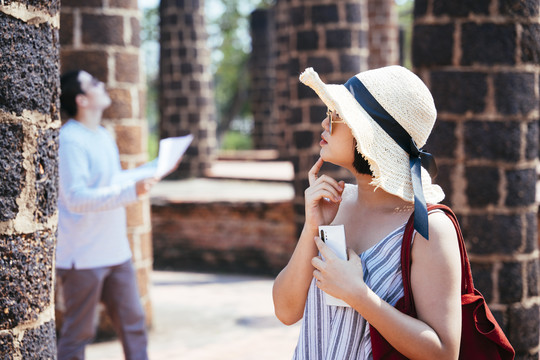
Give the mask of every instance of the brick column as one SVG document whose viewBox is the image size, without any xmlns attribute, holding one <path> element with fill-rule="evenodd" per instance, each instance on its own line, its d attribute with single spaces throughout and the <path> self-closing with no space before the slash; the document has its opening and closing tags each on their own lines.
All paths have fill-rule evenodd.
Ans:
<svg viewBox="0 0 540 360">
<path fill-rule="evenodd" d="M 288 51 L 282 48 L 281 55 L 287 55 L 287 75 L 280 86 L 287 86 L 289 94 L 288 107 L 284 116 L 280 113 L 281 128 L 288 148 L 287 153 L 294 166 L 295 172 L 294 186 L 295 190 L 295 205 L 296 221 L 300 231 L 304 220 L 304 192 L 308 185 L 308 172 L 318 158 L 320 150 L 319 142 L 322 130 L 321 123 L 326 115 L 326 107 L 312 89 L 299 82 L 298 76 L 307 67 L 313 67 L 326 83 L 343 84 L 350 77 L 367 68 L 367 3 L 361 0 L 337 2 L 330 0 L 291 0 L 280 15 L 289 15 L 288 26 L 280 31 L 287 34 Z M 324 172 L 340 180 L 352 180 L 350 173 L 326 163 Z"/>
<path fill-rule="evenodd" d="M 370 69 L 399 64 L 399 25 L 398 20 L 397 7 L 394 0 L 367 0 L 369 23 L 369 50 L 368 65 Z"/>
<path fill-rule="evenodd" d="M 116 137 L 123 169 L 132 168 L 147 162 L 147 123 L 145 117 L 145 85 L 140 53 L 140 13 L 136 0 L 95 0 L 91 1 L 63 0 L 61 12 L 61 71 L 65 72 L 75 68 L 87 71 L 105 83 L 108 92 L 112 100 L 112 104 L 104 113 L 103 125 Z M 149 275 L 152 269 L 150 206 L 148 196 L 136 203 L 126 207 L 128 234 L 133 255 L 133 261 L 137 274 L 142 304 L 146 312 L 148 325 L 151 325 L 152 316 L 149 292 Z"/>
<path fill-rule="evenodd" d="M 440 0 L 416 0 L 415 7 L 413 62 L 418 72 L 430 86 L 439 112 L 438 120 L 428 146 L 437 158 L 441 172 L 438 180 L 447 194 L 446 202 L 450 204 L 459 216 L 470 257 L 476 287 L 483 293 L 491 308 L 516 350 L 516 359 L 538 359 L 539 330 L 539 271 L 537 233 L 537 206 L 535 202 L 536 167 L 538 160 L 539 75 L 540 45 L 539 2 L 535 0 L 517 2 L 499 1 L 452 2 Z"/>
<path fill-rule="evenodd" d="M 291 26 L 291 0 L 277 0 L 274 7 L 275 19 L 275 33 L 274 37 L 276 42 L 275 69 L 276 82 L 274 90 L 274 112 L 277 118 L 277 127 L 276 131 L 277 137 L 277 147 L 280 159 L 285 160 L 289 159 L 288 148 L 289 142 L 285 135 L 286 133 L 284 127 L 289 116 L 290 109 L 289 106 L 290 94 L 288 85 L 289 71 L 289 63 L 290 37 L 289 30 Z"/>
<path fill-rule="evenodd" d="M 278 140 L 277 138 L 277 119 L 274 105 L 276 77 L 275 72 L 276 63 L 275 58 L 276 54 L 274 9 L 258 9 L 251 13 L 250 23 L 251 27 L 252 49 L 250 57 L 250 96 L 254 125 L 252 136 L 254 147 L 256 149 L 276 149 Z"/>
<path fill-rule="evenodd" d="M 9 35 L 0 37 L 0 71 L 2 78 L 0 85 L 0 316 L 0 359 L 11 359 L 56 358 L 56 349 L 54 307 L 54 259 L 57 223 L 57 161 L 59 118 L 58 32 L 60 1 L 32 2 L 32 6 L 15 2 L 1 2 L 0 7 L 0 33 Z"/>
<path fill-rule="evenodd" d="M 217 146 L 216 139 L 216 119 L 212 85 L 212 76 L 210 72 L 210 54 L 207 43 L 203 0 L 187 0 L 183 1 L 167 0 L 162 0 L 160 4 L 160 42 L 161 46 L 160 59 L 160 110 L 161 114 L 160 127 L 161 138 L 184 135 L 190 133 L 194 136 L 194 140 L 185 155 L 177 171 L 168 177 L 172 178 L 196 177 L 204 175 L 212 160 L 214 152 Z"/>
</svg>

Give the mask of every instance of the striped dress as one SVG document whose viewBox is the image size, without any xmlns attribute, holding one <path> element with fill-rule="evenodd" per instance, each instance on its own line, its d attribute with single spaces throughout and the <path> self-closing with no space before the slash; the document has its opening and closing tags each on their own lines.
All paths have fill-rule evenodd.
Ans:
<svg viewBox="0 0 540 360">
<path fill-rule="evenodd" d="M 314 278 L 309 289 L 299 338 L 293 360 L 333 360 L 372 359 L 369 325 L 366 321 L 357 311 L 350 307 L 326 306 L 324 294 L 316 285 Z M 377 295 L 393 306 L 403 295 L 403 287 L 401 273 L 401 247 L 405 224 L 404 224 L 372 247 L 359 255 L 364 269 L 364 281 Z"/>
</svg>

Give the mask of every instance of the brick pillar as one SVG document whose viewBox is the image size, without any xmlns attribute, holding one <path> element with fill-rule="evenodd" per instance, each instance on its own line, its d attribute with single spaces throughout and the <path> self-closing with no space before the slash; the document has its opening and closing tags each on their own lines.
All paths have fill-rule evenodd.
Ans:
<svg viewBox="0 0 540 360">
<path fill-rule="evenodd" d="M 398 20 L 397 7 L 394 0 L 367 0 L 369 23 L 369 31 L 368 35 L 369 45 L 369 50 L 368 65 L 370 69 L 399 64 L 399 25 Z"/>
<path fill-rule="evenodd" d="M 276 54 L 275 31 L 275 22 L 273 9 L 258 9 L 251 13 L 250 23 L 251 27 L 252 49 L 250 57 L 250 94 L 254 125 L 252 136 L 254 147 L 256 149 L 276 149 L 278 140 L 277 138 L 277 118 L 275 112 L 275 101 L 274 103 L 276 78 L 275 71 L 276 62 L 275 59 Z"/>
<path fill-rule="evenodd" d="M 0 72 L 2 76 L 0 83 L 0 305 L 0 359 L 13 359 L 56 358 L 56 349 L 54 307 L 54 259 L 57 223 L 57 161 L 59 118 L 58 32 L 60 1 L 48 1 L 29 6 L 13 2 L 1 2 L 0 7 L 0 33 L 10 36 L 0 36 Z"/>
<path fill-rule="evenodd" d="M 447 195 L 446 202 L 450 204 L 459 216 L 470 258 L 476 287 L 482 292 L 517 353 L 516 359 L 538 359 L 539 329 L 539 272 L 537 230 L 537 207 L 535 203 L 536 165 L 538 161 L 539 74 L 540 46 L 539 3 L 535 0 L 517 2 L 497 1 L 453 2 L 441 0 L 416 0 L 415 5 L 415 18 L 413 48 L 413 62 L 418 72 L 430 86 L 438 109 L 438 120 L 428 146 L 437 158 L 440 169 L 439 181 Z"/>
<path fill-rule="evenodd" d="M 93 1 L 63 0 L 61 12 L 61 71 L 65 72 L 74 69 L 84 69 L 104 82 L 113 104 L 104 112 L 103 124 L 115 137 L 119 150 L 123 169 L 136 167 L 147 161 L 147 123 L 145 117 L 145 85 L 140 53 L 140 12 L 138 8 L 137 0 L 113 0 L 107 1 L 97 0 Z M 150 206 L 148 196 L 136 203 L 126 207 L 128 236 L 133 254 L 133 260 L 137 275 L 142 304 L 146 312 L 147 322 L 150 326 L 152 319 L 151 304 L 149 294 L 149 275 L 152 269 Z"/>
<path fill-rule="evenodd" d="M 344 1 L 336 2 L 332 0 L 290 0 L 282 11 L 281 15 L 289 14 L 288 25 L 281 33 L 287 32 L 288 51 L 282 48 L 282 55 L 286 54 L 288 58 L 287 75 L 283 81 L 289 92 L 288 107 L 285 118 L 280 114 L 281 125 L 288 149 L 288 155 L 294 166 L 295 210 L 297 217 L 296 221 L 300 230 L 304 220 L 304 192 L 308 185 L 308 172 L 318 158 L 320 150 L 319 142 L 322 130 L 321 123 L 326 115 L 326 107 L 312 89 L 299 82 L 298 76 L 307 67 L 313 67 L 326 83 L 341 84 L 359 72 L 367 69 L 367 5 L 364 0 Z M 352 180 L 351 173 L 326 163 L 324 172 L 340 180 Z"/>
<path fill-rule="evenodd" d="M 161 114 L 160 125 L 161 138 L 184 135 L 190 133 L 195 136 L 177 171 L 168 177 L 173 178 L 195 177 L 203 175 L 213 159 L 213 155 L 217 146 L 216 141 L 216 112 L 213 98 L 212 77 L 210 70 L 210 54 L 207 43 L 207 36 L 204 13 L 204 0 L 187 0 L 183 1 L 167 0 L 162 0 L 160 4 L 160 109 Z"/>
<path fill-rule="evenodd" d="M 289 154 L 288 149 L 290 142 L 286 136 L 286 126 L 290 111 L 290 94 L 288 85 L 289 73 L 290 29 L 292 20 L 290 12 L 292 8 L 291 5 L 291 0 L 277 0 L 274 7 L 275 19 L 275 39 L 276 45 L 275 70 L 276 82 L 274 90 L 274 110 L 277 120 L 277 127 L 276 131 L 277 137 L 277 146 L 280 160 L 289 160 Z"/>
</svg>

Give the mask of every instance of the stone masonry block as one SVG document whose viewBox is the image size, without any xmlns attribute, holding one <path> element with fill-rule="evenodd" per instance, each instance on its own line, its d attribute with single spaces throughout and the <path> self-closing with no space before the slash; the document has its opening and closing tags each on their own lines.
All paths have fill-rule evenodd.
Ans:
<svg viewBox="0 0 540 360">
<path fill-rule="evenodd" d="M 526 63 L 536 64 L 540 63 L 540 24 L 522 24 L 522 30 L 520 47 L 521 49 L 521 60 Z"/>
<path fill-rule="evenodd" d="M 347 49 L 351 47 L 352 43 L 352 34 L 350 30 L 346 29 L 339 29 L 335 30 L 326 30 L 326 48 L 331 49 Z"/>
<path fill-rule="evenodd" d="M 59 32 L 60 37 L 59 39 L 61 45 L 72 45 L 73 43 L 74 25 L 74 21 L 73 14 L 64 12 L 60 14 L 60 24 L 62 31 Z"/>
<path fill-rule="evenodd" d="M 111 119 L 131 118 L 133 116 L 132 107 L 132 100 L 130 91 L 126 89 L 107 89 L 112 102 L 111 106 L 105 110 L 104 114 L 104 118 Z"/>
<path fill-rule="evenodd" d="M 526 232 L 526 245 L 524 253 L 530 253 L 538 249 L 538 233 L 539 235 L 538 228 L 538 215 L 536 211 L 531 211 L 526 214 L 527 231 Z"/>
<path fill-rule="evenodd" d="M 311 10 L 312 12 L 311 16 L 311 20 L 313 24 L 320 24 L 337 23 L 339 20 L 338 9 L 337 4 L 330 4 L 328 5 L 317 5 L 313 6 Z"/>
<path fill-rule="evenodd" d="M 313 144 L 314 140 L 314 135 L 312 131 L 294 131 L 293 136 L 295 146 L 299 149 L 302 149 L 309 148 L 314 145 Z"/>
<path fill-rule="evenodd" d="M 11 360 L 13 359 L 13 355 L 15 352 L 14 343 L 14 339 L 11 333 L 3 333 L 5 334 L 0 334 L 0 355 L 3 359 L 7 360 Z"/>
<path fill-rule="evenodd" d="M 141 126 L 117 125 L 115 126 L 116 140 L 120 154 L 127 154 L 134 155 L 139 154 L 143 151 L 142 146 L 143 139 L 142 138 L 142 131 Z"/>
<path fill-rule="evenodd" d="M 22 125 L 16 124 L 0 123 L 0 221 L 4 221 L 15 218 L 18 212 L 18 206 L 15 200 L 20 194 L 24 186 L 24 181 L 26 172 L 22 165 L 23 160 L 22 147 L 24 139 L 24 135 Z"/>
<path fill-rule="evenodd" d="M 123 35 L 124 33 L 123 20 L 123 16 L 117 16 L 98 14 L 82 14 L 82 40 L 84 44 L 91 45 L 97 44 L 112 45 L 124 45 Z"/>
<path fill-rule="evenodd" d="M 57 352 L 55 338 L 56 338 L 55 321 L 52 320 L 36 328 L 26 330 L 20 346 L 21 355 L 23 359 L 34 359 L 39 353 L 39 359 L 56 359 Z"/>
<path fill-rule="evenodd" d="M 291 56 L 291 57 L 288 62 L 288 74 L 295 77 L 305 69 L 300 69 L 300 62 L 298 58 L 296 57 Z M 308 63 L 308 64 L 312 65 L 309 63 Z"/>
<path fill-rule="evenodd" d="M 444 158 L 455 158 L 455 150 L 457 146 L 457 139 L 455 133 L 456 125 L 454 122 L 441 120 L 437 120 L 430 136 L 425 146 L 424 145 L 425 150 L 433 154 L 437 158 L 441 157 Z"/>
<path fill-rule="evenodd" d="M 136 47 L 140 47 L 141 43 L 141 25 L 139 19 L 135 17 L 131 17 L 130 19 L 131 31 L 132 35 L 131 40 L 131 45 Z"/>
<path fill-rule="evenodd" d="M 317 123 L 319 120 L 321 123 L 326 116 L 327 107 L 323 105 L 314 105 L 309 107 L 309 117 L 312 123 Z M 322 133 L 322 129 L 321 127 L 321 131 Z"/>
<path fill-rule="evenodd" d="M 306 6 L 297 6 L 295 7 L 290 7 L 290 23 L 295 26 L 304 25 L 306 16 L 305 14 L 306 10 Z"/>
<path fill-rule="evenodd" d="M 139 54 L 123 53 L 116 53 L 115 55 L 116 69 L 115 73 L 117 81 L 122 82 L 126 82 L 136 84 L 139 82 Z"/>
<path fill-rule="evenodd" d="M 109 6 L 112 8 L 117 8 L 134 9 L 138 9 L 138 4 L 137 0 L 110 0 Z"/>
<path fill-rule="evenodd" d="M 433 0 L 433 14 L 436 16 L 442 16 L 446 15 L 452 17 L 466 17 L 470 14 L 475 14 L 488 15 L 489 13 L 490 0 L 477 0 L 473 1 L 465 0 L 455 0 L 451 1 L 439 0 Z"/>
<path fill-rule="evenodd" d="M 86 7 L 103 7 L 103 4 L 104 0 L 85 0 L 84 5 Z M 80 0 L 62 0 L 62 7 L 80 7 L 80 4 L 81 6 Z"/>
<path fill-rule="evenodd" d="M 128 227 L 133 227 L 140 226 L 144 225 L 144 211 L 145 209 L 142 201 L 137 201 L 126 206 L 126 210 L 127 224 Z"/>
<path fill-rule="evenodd" d="M 518 262 L 513 263 L 504 263 L 499 273 L 499 290 L 500 302 L 504 304 L 509 304 L 521 301 L 523 294 L 523 287 L 522 268 L 525 264 Z"/>
<path fill-rule="evenodd" d="M 445 193 L 445 197 L 442 203 L 449 206 L 453 206 L 452 205 L 451 201 L 453 193 L 452 180 L 451 176 L 455 170 L 453 165 L 444 165 L 440 164 L 442 165 L 438 165 L 438 173 L 436 177 L 434 182 L 440 186 Z"/>
<path fill-rule="evenodd" d="M 32 6 L 42 11 L 44 11 L 50 14 L 51 15 L 55 15 L 60 9 L 60 0 L 27 0 L 24 4 Z"/>
<path fill-rule="evenodd" d="M 0 35 L 0 47 L 2 51 L 0 65 L 0 74 L 2 74 L 2 81 L 0 81 L 0 110 L 7 112 L 12 112 L 20 116 L 25 109 L 39 112 L 43 114 L 49 114 L 53 119 L 57 119 L 57 108 L 59 80 L 58 75 L 58 48 L 56 39 L 58 39 L 58 31 L 46 25 L 35 26 L 27 24 L 0 12 Z"/>
<path fill-rule="evenodd" d="M 332 62 L 329 58 L 325 57 L 317 56 L 310 56 L 309 58 L 308 56 L 307 64 L 309 64 L 309 66 L 314 68 L 319 73 L 324 74 L 328 74 L 334 72 L 334 68 Z"/>
<path fill-rule="evenodd" d="M 491 264 L 477 263 L 471 262 L 471 271 L 473 278 L 474 287 L 481 292 L 485 299 L 488 304 L 493 300 L 493 283 L 492 279 L 493 265 Z"/>
<path fill-rule="evenodd" d="M 3 315 L 0 319 L 0 330 L 13 328 L 25 322 L 36 320 L 39 313 L 50 305 L 51 293 L 53 288 L 52 279 L 55 235 L 45 230 L 34 234 L 0 235 L 0 308 Z"/>
<path fill-rule="evenodd" d="M 34 155 L 35 166 L 36 210 L 35 219 L 41 222 L 46 222 L 50 216 L 54 214 L 57 208 L 58 188 L 58 129 L 46 129 L 40 131 L 38 137 L 38 144 L 37 151 Z"/>
<path fill-rule="evenodd" d="M 535 93 L 535 75 L 532 73 L 499 73 L 494 76 L 495 96 L 496 107 L 499 113 L 506 115 L 514 115 L 527 114 L 534 110 L 538 110 L 540 104 Z"/>
<path fill-rule="evenodd" d="M 540 271 L 539 259 L 534 259 L 527 264 L 527 290 L 528 288 L 527 297 L 537 297 L 540 292 L 540 285 L 539 281 Z"/>
<path fill-rule="evenodd" d="M 465 123 L 464 139 L 466 160 L 484 159 L 496 161 L 514 162 L 518 161 L 520 157 L 521 135 L 520 123 L 514 122 L 469 121 Z"/>
<path fill-rule="evenodd" d="M 310 31 L 312 30 L 308 31 L 299 31 L 297 34 L 297 40 L 296 38 L 297 46 L 297 50 L 314 50 L 318 48 L 318 45 L 319 37 L 316 31 Z"/>
<path fill-rule="evenodd" d="M 430 66 L 439 65 L 437 66 L 451 65 L 454 42 L 453 35 L 455 28 L 454 24 L 448 24 L 444 25 L 419 25 L 415 26 L 413 34 L 413 48 L 412 52 L 413 58 L 413 64 L 418 67 L 425 66 Z"/>
<path fill-rule="evenodd" d="M 439 112 L 448 112 L 458 114 L 464 114 L 468 111 L 472 111 L 475 113 L 480 113 L 484 111 L 486 105 L 485 100 L 487 92 L 487 75 L 483 73 L 450 71 L 435 71 L 431 73 L 431 89 L 437 108 Z"/>
<path fill-rule="evenodd" d="M 539 119 L 531 122 L 527 125 L 526 144 L 525 154 L 526 156 L 526 160 L 532 160 L 539 155 Z"/>
<path fill-rule="evenodd" d="M 303 84 L 298 82 L 297 87 L 297 93 L 298 99 L 313 99 L 318 98 L 316 94 L 312 89 L 307 86 Z"/>
<path fill-rule="evenodd" d="M 414 3 L 413 13 L 415 18 L 424 16 L 427 14 L 428 4 L 429 0 L 415 0 Z"/>
<path fill-rule="evenodd" d="M 482 255 L 499 254 L 514 254 L 522 245 L 522 229 L 523 225 L 520 215 L 469 215 L 463 217 L 460 223 L 468 251 L 472 254 Z"/>
<path fill-rule="evenodd" d="M 516 30 L 514 24 L 509 25 L 465 23 L 462 27 L 461 42 L 462 40 L 462 52 L 461 65 L 472 65 L 476 64 L 489 65 L 495 65 L 502 64 L 511 65 L 515 64 L 516 38 Z"/>
<path fill-rule="evenodd" d="M 362 14 L 361 5 L 356 3 L 348 3 L 350 4 L 346 4 L 346 18 L 347 22 L 352 23 L 361 23 L 362 21 Z"/>
<path fill-rule="evenodd" d="M 521 355 L 527 354 L 530 350 L 538 345 L 539 332 L 538 319 L 540 314 L 539 311 L 539 305 L 535 304 L 525 309 L 521 303 L 510 308 L 509 314 L 510 322 L 509 326 L 508 339 L 516 351 L 516 359 L 522 359 Z"/>
<path fill-rule="evenodd" d="M 466 192 L 469 205 L 474 208 L 487 206 L 488 205 L 496 205 L 500 196 L 498 189 L 499 185 L 499 173 L 498 169 L 493 167 L 472 166 L 466 168 L 466 173 L 467 185 Z"/>
<path fill-rule="evenodd" d="M 506 198 L 505 205 L 510 207 L 515 206 L 527 206 L 535 203 L 535 192 L 537 176 L 535 167 L 530 169 L 512 170 L 507 170 L 506 173 L 507 194 Z"/>
<path fill-rule="evenodd" d="M 353 55 L 341 54 L 339 58 L 340 65 L 339 67 L 339 71 L 343 73 L 349 73 L 354 74 L 358 73 L 361 69 L 362 60 L 360 56 L 358 55 Z"/>
<path fill-rule="evenodd" d="M 108 69 L 107 62 L 108 56 L 105 51 L 76 51 L 62 50 L 61 57 L 61 69 L 62 73 L 73 70 L 79 69 L 84 70 L 103 81 L 106 81 L 108 76 Z"/>
<path fill-rule="evenodd" d="M 499 0 L 499 13 L 504 16 L 508 16 L 527 17 L 535 17 L 539 16 L 540 10 L 540 3 L 535 0 Z"/>
</svg>

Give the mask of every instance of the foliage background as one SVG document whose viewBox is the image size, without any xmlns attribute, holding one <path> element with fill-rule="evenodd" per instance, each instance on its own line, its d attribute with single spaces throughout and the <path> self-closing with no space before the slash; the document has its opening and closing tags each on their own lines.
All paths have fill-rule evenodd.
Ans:
<svg viewBox="0 0 540 360">
<path fill-rule="evenodd" d="M 211 69 L 214 80 L 214 91 L 217 114 L 218 141 L 222 150 L 240 150 L 251 149 L 252 145 L 250 134 L 253 120 L 248 100 L 249 83 L 248 60 L 251 49 L 251 42 L 249 24 L 249 16 L 255 8 L 266 8 L 273 5 L 273 0 L 205 0 L 205 7 L 208 36 L 208 44 L 211 50 Z M 150 160 L 157 156 L 159 138 L 158 127 L 159 116 L 158 101 L 159 27 L 159 4 L 151 0 L 138 0 L 143 13 L 141 35 L 142 43 L 141 48 L 144 58 L 146 73 L 147 97 L 146 113 L 149 129 L 148 151 Z M 403 31 L 404 45 L 403 50 L 404 66 L 411 68 L 410 54 L 412 33 L 412 14 L 413 0 L 395 0 L 398 8 L 400 26 Z"/>
</svg>

